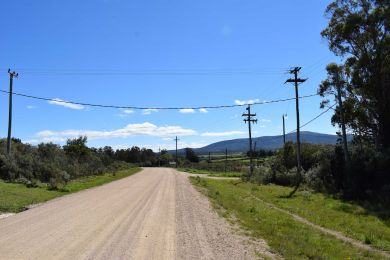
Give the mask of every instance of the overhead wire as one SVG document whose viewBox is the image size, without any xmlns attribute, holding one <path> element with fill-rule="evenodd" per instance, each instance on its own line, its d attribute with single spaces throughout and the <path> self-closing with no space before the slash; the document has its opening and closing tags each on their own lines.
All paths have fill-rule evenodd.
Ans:
<svg viewBox="0 0 390 260">
<path fill-rule="evenodd" d="M 301 129 L 306 126 L 308 125 L 319 118 L 323 115 L 325 114 L 332 109 L 334 109 L 332 108 L 338 104 L 336 103 L 335 103 L 329 107 L 324 111 L 319 114 L 310 120 L 299 127 L 299 129 Z M 287 133 L 285 134 L 289 134 L 293 133 L 297 131 L 297 129 L 294 130 Z"/>
<path fill-rule="evenodd" d="M 180 69 L 181 70 L 170 69 L 162 70 L 164 69 L 141 70 L 113 70 L 107 69 L 103 70 L 95 69 L 89 69 L 85 70 L 81 69 L 29 69 L 17 68 L 17 71 L 24 74 L 37 75 L 66 75 L 64 76 L 73 75 L 89 75 L 96 76 L 103 75 L 101 76 L 118 75 L 184 75 L 214 75 L 219 76 L 241 74 L 255 75 L 262 74 L 280 74 L 285 68 L 249 69 L 194 69 L 190 70 Z"/>
<path fill-rule="evenodd" d="M 59 103 L 79 105 L 92 107 L 111 108 L 123 109 L 144 110 L 152 109 L 157 110 L 173 110 L 192 109 L 196 110 L 201 109 L 215 109 L 230 108 L 247 106 L 247 103 L 243 104 L 226 105 L 208 106 L 186 107 L 147 107 L 129 106 L 111 105 L 97 104 L 91 103 L 70 101 L 64 100 L 57 98 L 49 98 L 36 96 L 20 93 L 13 92 L 12 95 L 19 96 L 27 98 L 47 101 Z M 261 105 L 275 103 L 284 102 L 295 99 L 296 98 L 289 98 L 273 100 L 268 101 L 254 102 L 249 105 Z M 309 95 L 301 96 L 300 95 L 299 99 L 307 98 L 320 95 L 317 93 Z M 10 91 L 0 90 L 1 93 L 10 94 Z"/>
</svg>

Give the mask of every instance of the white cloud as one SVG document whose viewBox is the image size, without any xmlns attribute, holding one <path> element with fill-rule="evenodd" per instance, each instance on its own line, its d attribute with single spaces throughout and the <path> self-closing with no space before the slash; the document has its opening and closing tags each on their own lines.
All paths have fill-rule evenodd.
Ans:
<svg viewBox="0 0 390 260">
<path fill-rule="evenodd" d="M 47 102 L 49 103 L 49 104 L 62 106 L 68 108 L 77 110 L 81 110 L 85 108 L 84 107 L 83 105 L 69 103 L 65 103 L 68 101 L 64 100 L 57 98 L 56 98 Z"/>
<path fill-rule="evenodd" d="M 200 108 L 199 111 L 201 113 L 208 113 L 208 110 L 204 108 Z"/>
<path fill-rule="evenodd" d="M 129 109 L 125 109 L 124 108 L 123 113 L 128 114 L 133 114 L 134 112 L 134 110 Z"/>
<path fill-rule="evenodd" d="M 131 114 L 135 113 L 135 111 L 131 109 L 121 109 L 121 112 L 123 113 L 119 114 L 118 115 L 118 116 L 124 118 L 130 115 Z"/>
<path fill-rule="evenodd" d="M 234 101 L 236 105 L 243 105 L 252 104 L 260 102 L 260 100 L 258 99 L 252 99 L 250 100 L 236 100 Z"/>
<path fill-rule="evenodd" d="M 184 109 L 180 109 L 179 112 L 184 114 L 195 113 L 195 110 L 190 108 L 186 108 Z"/>
<path fill-rule="evenodd" d="M 87 136 L 89 140 L 103 139 L 118 138 L 122 138 L 134 136 L 148 136 L 163 137 L 186 136 L 190 136 L 198 134 L 195 130 L 189 129 L 184 128 L 180 126 L 157 126 L 148 122 L 144 123 L 136 124 L 129 124 L 123 128 L 118 129 L 109 131 L 77 130 L 52 131 L 48 130 L 42 131 L 37 133 L 35 140 L 39 142 L 63 142 L 70 138 L 76 138 L 79 136 Z"/>
<path fill-rule="evenodd" d="M 271 120 L 267 119 L 260 119 L 257 121 L 267 123 L 271 122 Z"/>
<path fill-rule="evenodd" d="M 226 131 L 224 132 L 206 132 L 201 134 L 201 136 L 212 137 L 222 137 L 226 136 L 241 135 L 245 133 L 241 131 Z"/>
<path fill-rule="evenodd" d="M 35 109 L 36 107 L 31 105 L 27 105 L 26 108 L 29 109 Z"/>
<path fill-rule="evenodd" d="M 159 148 L 162 150 L 164 149 L 169 150 L 175 150 L 175 143 L 173 139 L 171 139 L 171 142 L 162 143 L 158 144 L 148 144 L 136 145 L 139 147 L 144 147 L 150 149 L 151 149 L 156 152 L 158 152 Z M 187 147 L 192 148 L 200 148 L 206 146 L 210 144 L 209 142 L 205 142 L 201 141 L 197 142 L 187 142 L 179 141 L 178 144 L 178 149 L 187 148 Z M 132 144 L 130 147 L 133 146 Z"/>
<path fill-rule="evenodd" d="M 159 109 L 144 109 L 142 113 L 144 115 L 149 115 L 154 112 L 159 112 Z"/>
</svg>

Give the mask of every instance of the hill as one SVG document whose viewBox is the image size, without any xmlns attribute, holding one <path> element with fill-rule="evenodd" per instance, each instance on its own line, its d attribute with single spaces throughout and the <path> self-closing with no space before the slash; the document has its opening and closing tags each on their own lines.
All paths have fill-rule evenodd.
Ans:
<svg viewBox="0 0 390 260">
<path fill-rule="evenodd" d="M 221 152 L 221 153 L 225 152 L 225 149 L 228 149 L 229 153 L 236 152 L 244 152 L 248 150 L 248 138 L 243 138 L 239 139 L 227 140 L 210 144 L 204 147 L 200 148 L 193 149 L 197 154 L 202 154 L 210 152 L 215 153 Z M 336 144 L 339 137 L 336 135 L 325 134 L 307 131 L 303 131 L 301 134 L 301 142 L 316 144 Z M 273 150 L 281 148 L 283 145 L 283 135 L 278 135 L 276 136 L 265 136 L 253 138 L 253 143 L 257 142 L 257 149 L 268 149 Z M 291 133 L 286 135 L 286 141 L 296 141 L 296 133 Z M 177 152 L 183 153 L 185 149 L 181 149 Z"/>
</svg>

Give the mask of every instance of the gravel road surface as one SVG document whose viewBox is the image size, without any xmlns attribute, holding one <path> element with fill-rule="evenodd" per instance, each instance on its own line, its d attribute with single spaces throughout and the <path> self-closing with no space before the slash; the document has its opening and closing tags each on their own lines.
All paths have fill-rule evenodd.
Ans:
<svg viewBox="0 0 390 260">
<path fill-rule="evenodd" d="M 208 200 L 189 183 L 187 175 L 168 168 L 150 168 L 129 177 L 98 187 L 55 199 L 32 209 L 0 220 L 0 259 L 256 259 L 259 255 L 267 255 L 272 257 L 265 242 L 261 241 L 252 242 L 240 235 L 222 218 L 213 211 Z"/>
</svg>

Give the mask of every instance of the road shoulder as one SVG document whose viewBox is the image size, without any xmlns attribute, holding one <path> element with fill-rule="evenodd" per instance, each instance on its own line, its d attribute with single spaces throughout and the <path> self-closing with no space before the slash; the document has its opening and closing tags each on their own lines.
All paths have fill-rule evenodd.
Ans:
<svg viewBox="0 0 390 260">
<path fill-rule="evenodd" d="M 178 177 L 176 179 L 177 183 L 176 202 L 177 200 L 176 211 L 177 227 L 176 234 L 178 246 L 177 247 L 177 259 L 246 259 L 267 258 L 275 259 L 280 258 L 272 252 L 264 240 L 250 238 L 243 234 L 243 230 L 229 223 L 215 211 L 207 197 L 202 194 L 190 183 L 188 174 L 177 172 Z"/>
</svg>

